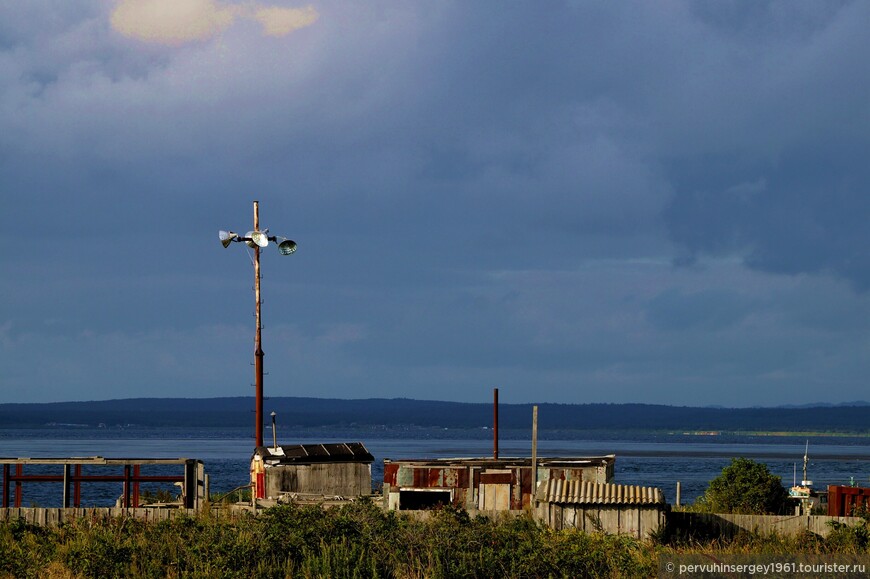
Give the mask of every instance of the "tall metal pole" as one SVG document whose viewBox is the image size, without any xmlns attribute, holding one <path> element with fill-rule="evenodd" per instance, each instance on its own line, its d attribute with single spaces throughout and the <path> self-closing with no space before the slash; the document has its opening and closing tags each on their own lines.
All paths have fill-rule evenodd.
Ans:
<svg viewBox="0 0 870 579">
<path fill-rule="evenodd" d="M 532 434 L 532 494 L 532 503 L 534 506 L 535 495 L 536 497 L 537 481 L 537 445 L 538 423 L 538 406 L 534 404 L 533 409 Z"/>
<path fill-rule="evenodd" d="M 284 237 L 268 236 L 268 230 L 260 231 L 259 220 L 259 201 L 253 201 L 253 223 L 254 229 L 245 237 L 231 231 L 219 230 L 218 238 L 225 249 L 234 242 L 244 242 L 254 250 L 254 281 L 255 303 L 255 318 L 256 322 L 254 352 L 255 380 L 255 421 L 254 430 L 256 447 L 263 447 L 263 363 L 264 353 L 262 347 L 261 292 L 260 255 L 262 247 L 267 247 L 271 241 L 277 244 L 280 255 L 289 255 L 295 252 L 297 247 L 294 241 Z"/>
<path fill-rule="evenodd" d="M 255 297 L 255 315 L 256 321 L 255 346 L 255 447 L 263 447 L 263 361 L 264 353 L 262 349 L 261 330 L 261 305 L 260 282 L 260 247 L 255 244 L 254 251 Z M 258 201 L 253 201 L 254 215 L 254 231 L 259 231 Z"/>
<path fill-rule="evenodd" d="M 499 452 L 498 447 L 498 388 L 494 388 L 493 394 L 494 398 L 493 405 L 494 415 L 493 442 L 493 459 L 497 460 Z"/>
<path fill-rule="evenodd" d="M 277 444 L 276 420 L 276 414 L 273 410 L 271 413 L 272 424 L 273 444 L 273 449 L 277 450 L 278 445 Z"/>
</svg>

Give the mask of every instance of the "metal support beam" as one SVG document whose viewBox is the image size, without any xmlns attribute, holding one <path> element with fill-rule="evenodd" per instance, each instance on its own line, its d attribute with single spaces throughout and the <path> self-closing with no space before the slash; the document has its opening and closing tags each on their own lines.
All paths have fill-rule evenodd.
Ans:
<svg viewBox="0 0 870 579">
<path fill-rule="evenodd" d="M 67 464 L 63 468 L 63 508 L 70 508 L 70 491 L 71 465 Z"/>
<path fill-rule="evenodd" d="M 82 468 L 81 464 L 74 464 L 74 480 L 73 503 L 75 508 L 80 508 L 81 504 L 81 484 L 80 482 L 82 474 Z"/>
<path fill-rule="evenodd" d="M 14 505 L 17 509 L 21 507 L 22 499 L 22 484 L 20 479 L 16 478 L 15 485 L 15 501 Z M 23 464 L 16 464 L 16 477 L 19 477 L 23 475 Z"/>
<path fill-rule="evenodd" d="M 3 464 L 3 481 L 2 498 L 2 502 L 3 508 L 8 508 L 9 504 L 10 486 L 10 464 Z"/>
<path fill-rule="evenodd" d="M 123 493 L 123 508 L 129 508 L 131 505 L 131 482 L 132 478 L 131 473 L 131 469 L 130 465 L 125 465 L 124 468 Z"/>
</svg>

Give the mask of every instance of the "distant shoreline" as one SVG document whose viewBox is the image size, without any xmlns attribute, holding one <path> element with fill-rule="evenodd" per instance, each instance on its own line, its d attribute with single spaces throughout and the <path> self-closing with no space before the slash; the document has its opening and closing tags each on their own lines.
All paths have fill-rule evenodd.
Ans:
<svg viewBox="0 0 870 579">
<path fill-rule="evenodd" d="M 757 436 L 870 437 L 870 405 L 801 407 L 739 408 L 684 407 L 642 404 L 564 404 L 539 403 L 539 431 L 550 433 L 596 431 L 635 431 L 701 436 L 753 435 Z M 137 425 L 148 427 L 253 427 L 253 397 L 186 399 L 149 398 L 80 402 L 16 404 L 0 404 L 0 428 L 45 428 L 52 424 L 80 427 L 104 425 L 107 429 Z M 488 437 L 494 425 L 492 404 L 400 399 L 363 399 L 351 400 L 281 397 L 271 397 L 265 401 L 265 414 L 276 413 L 279 430 L 318 428 L 367 430 L 372 432 L 403 429 L 409 432 L 421 432 L 431 429 L 464 430 Z M 531 431 L 532 404 L 499 404 L 499 430 Z"/>
<path fill-rule="evenodd" d="M 841 432 L 797 431 L 770 431 L 756 430 L 754 431 L 728 431 L 706 432 L 693 432 L 689 431 L 677 432 L 669 432 L 669 434 L 675 434 L 691 436 L 718 436 L 723 435 L 746 436 L 788 437 L 851 437 L 870 438 L 870 433 L 866 432 L 849 432 L 845 431 Z"/>
</svg>

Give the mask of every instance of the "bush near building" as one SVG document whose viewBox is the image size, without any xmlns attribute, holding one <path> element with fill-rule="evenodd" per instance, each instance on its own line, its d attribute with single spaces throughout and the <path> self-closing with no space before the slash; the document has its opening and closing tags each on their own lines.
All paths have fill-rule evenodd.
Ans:
<svg viewBox="0 0 870 579">
<path fill-rule="evenodd" d="M 781 482 L 781 478 L 771 473 L 766 465 L 746 458 L 732 458 L 731 463 L 723 469 L 721 474 L 712 480 L 704 494 L 694 504 L 692 510 L 700 512 L 745 514 L 781 514 L 786 511 L 788 494 Z"/>
</svg>

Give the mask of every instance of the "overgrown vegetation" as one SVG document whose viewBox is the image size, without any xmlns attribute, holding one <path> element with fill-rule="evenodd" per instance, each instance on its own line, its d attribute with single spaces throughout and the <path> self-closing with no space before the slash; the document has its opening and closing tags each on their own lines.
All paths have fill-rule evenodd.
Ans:
<svg viewBox="0 0 870 579">
<path fill-rule="evenodd" d="M 258 517 L 217 515 L 209 512 L 157 523 L 126 519 L 100 520 L 85 518 L 58 527 L 44 528 L 17 521 L 0 525 L 0 577 L 251 577 L 270 578 L 303 577 L 365 578 L 372 577 L 422 578 L 473 577 L 656 577 L 659 556 L 677 553 L 870 553 L 868 526 L 834 528 L 827 540 L 816 536 L 741 535 L 729 542 L 663 544 L 654 540 L 566 530 L 552 531 L 525 517 L 492 520 L 469 516 L 465 511 L 449 508 L 435 511 L 425 520 L 385 510 L 366 500 L 327 510 L 316 506 L 278 506 L 267 510 Z"/>
</svg>

